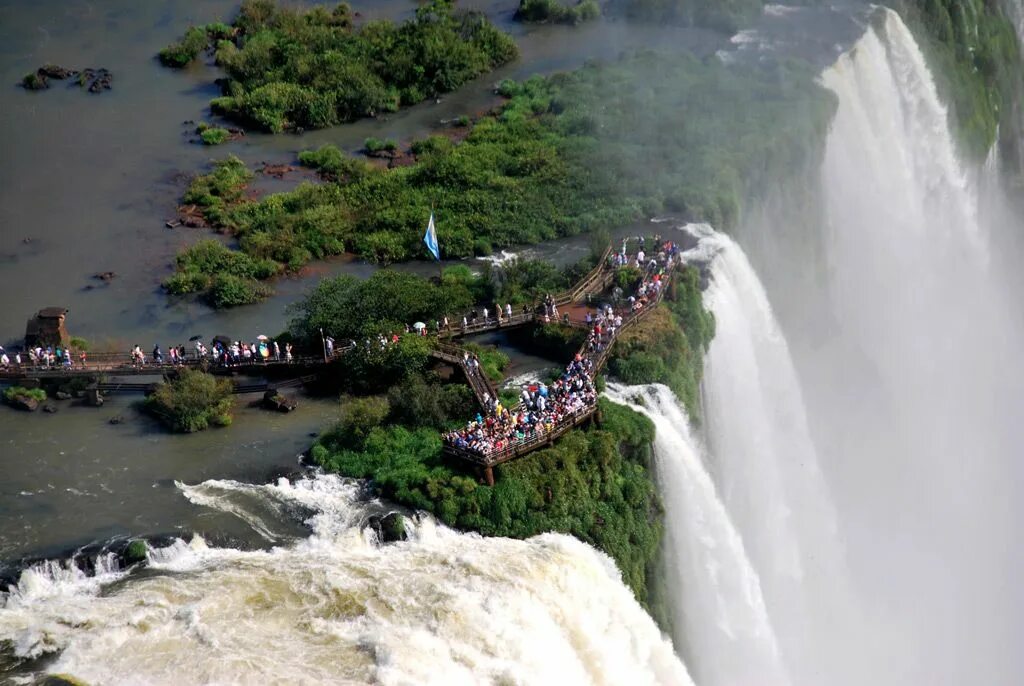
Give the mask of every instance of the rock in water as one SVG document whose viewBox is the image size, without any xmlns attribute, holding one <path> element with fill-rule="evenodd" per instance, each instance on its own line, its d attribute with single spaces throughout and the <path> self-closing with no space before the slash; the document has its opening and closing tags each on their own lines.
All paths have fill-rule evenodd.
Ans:
<svg viewBox="0 0 1024 686">
<path fill-rule="evenodd" d="M 129 565 L 144 561 L 147 559 L 147 550 L 146 541 L 137 539 L 130 542 L 125 549 L 122 555 L 125 565 Z"/>
<path fill-rule="evenodd" d="M 36 411 L 39 407 L 39 401 L 28 396 L 17 396 L 8 400 L 8 403 L 14 408 L 26 411 Z"/>
<path fill-rule="evenodd" d="M 276 390 L 269 390 L 265 392 L 263 400 L 263 406 L 267 409 L 283 412 L 290 412 L 297 408 L 297 403 L 294 398 L 287 397 L 278 393 Z"/>
<path fill-rule="evenodd" d="M 121 424 L 125 421 L 123 415 L 115 415 L 108 420 L 108 424 L 115 425 Z"/>
<path fill-rule="evenodd" d="M 59 410 L 55 405 L 47 403 L 48 404 L 44 404 L 42 408 L 44 413 L 55 413 Z"/>
<path fill-rule="evenodd" d="M 381 518 L 377 517 L 370 517 L 369 524 L 377 534 L 378 540 L 382 543 L 389 543 L 403 541 L 408 539 L 403 516 L 396 512 L 392 512 Z"/>
</svg>

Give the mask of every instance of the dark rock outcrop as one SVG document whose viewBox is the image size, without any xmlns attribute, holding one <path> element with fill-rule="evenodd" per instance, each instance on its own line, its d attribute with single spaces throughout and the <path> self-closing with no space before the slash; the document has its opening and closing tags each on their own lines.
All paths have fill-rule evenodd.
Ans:
<svg viewBox="0 0 1024 686">
<path fill-rule="evenodd" d="M 42 406 L 43 412 L 52 414 L 57 412 L 58 408 L 53 404 L 47 403 Z"/>
<path fill-rule="evenodd" d="M 369 524 L 377 534 L 378 540 L 382 543 L 390 543 L 404 541 L 408 539 L 403 516 L 399 513 L 395 512 L 391 512 L 383 517 L 370 517 Z"/>
</svg>

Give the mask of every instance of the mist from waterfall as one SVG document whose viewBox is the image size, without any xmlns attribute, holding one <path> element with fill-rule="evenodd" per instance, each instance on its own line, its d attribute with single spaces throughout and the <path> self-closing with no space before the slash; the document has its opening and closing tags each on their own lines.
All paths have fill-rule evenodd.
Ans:
<svg viewBox="0 0 1024 686">
<path fill-rule="evenodd" d="M 959 159 L 944 106 L 920 49 L 897 14 L 881 7 L 861 40 L 822 75 L 823 84 L 838 96 L 839 106 L 828 138 L 822 172 L 826 220 L 821 241 L 825 264 L 817 290 L 793 295 L 818 302 L 798 324 L 787 328 L 807 404 L 807 423 L 834 502 L 848 562 L 852 592 L 867 617 L 868 629 L 855 641 L 879 684 L 1017 684 L 1024 678 L 1024 662 L 1020 657 L 1022 592 L 1016 587 L 1022 566 L 1013 538 L 1022 514 L 1016 492 L 1020 486 L 1024 376 L 1019 358 L 1023 349 L 1017 295 L 1002 267 L 1020 260 L 1008 259 L 993 237 L 972 172 Z M 718 362 L 713 358 L 709 370 L 709 398 Z M 770 577 L 760 570 L 771 610 Z"/>
</svg>

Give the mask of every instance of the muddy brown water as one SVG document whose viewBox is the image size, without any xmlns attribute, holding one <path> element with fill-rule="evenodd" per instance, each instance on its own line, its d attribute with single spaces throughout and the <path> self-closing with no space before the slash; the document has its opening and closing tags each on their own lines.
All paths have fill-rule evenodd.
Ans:
<svg viewBox="0 0 1024 686">
<path fill-rule="evenodd" d="M 518 39 L 522 55 L 518 61 L 447 96 L 388 117 L 299 135 L 251 135 L 215 150 L 192 143 L 190 121 L 210 120 L 207 102 L 216 95 L 217 68 L 201 63 L 180 72 L 160 67 L 153 55 L 191 25 L 232 17 L 238 4 L 219 0 L 199 4 L 176 0 L 84 2 L 3 0 L 0 9 L 0 342 L 18 343 L 27 320 L 38 308 L 54 305 L 69 307 L 69 330 L 103 348 L 168 346 L 195 334 L 245 337 L 280 332 L 288 322 L 285 308 L 321 276 L 343 273 L 366 277 L 375 267 L 343 258 L 312 266 L 305 278 L 284 279 L 275 284 L 277 295 L 264 304 L 218 313 L 192 300 L 170 300 L 159 289 L 179 248 L 210 235 L 205 230 L 167 229 L 188 175 L 206 169 L 211 159 L 232 153 L 251 163 L 293 161 L 298 151 L 330 142 L 355 152 L 368 135 L 406 140 L 429 133 L 438 121 L 482 110 L 494 104 L 493 86 L 501 79 L 574 68 L 591 58 L 612 58 L 622 51 L 648 47 L 712 52 L 726 41 L 710 32 L 632 26 L 605 20 L 583 27 L 522 27 L 512 20 L 517 0 L 463 3 L 481 9 Z M 59 555 L 71 548 L 120 536 L 215 530 L 244 539 L 252 532 L 235 518 L 206 511 L 189 504 L 173 485 L 174 480 L 192 483 L 211 478 L 258 480 L 296 467 L 296 456 L 334 415 L 336 401 L 303 399 L 296 414 L 274 415 L 243 407 L 232 427 L 191 436 L 169 435 L 131 407 L 136 397 L 116 397 L 100 410 L 63 405 L 57 415 L 23 414 L 0 406 L 0 562 L 13 563 L 24 556 Z M 113 90 L 95 96 L 58 80 L 47 92 L 26 92 L 17 86 L 22 76 L 47 62 L 74 68 L 105 67 L 113 73 Z M 586 239 L 568 239 L 528 251 L 563 263 L 577 260 L 588 251 Z M 351 3 L 366 18 L 411 16 L 416 5 L 405 0 Z M 545 363 L 512 353 L 516 374 Z M 429 275 L 438 266 L 423 262 L 402 266 Z M 118 274 L 108 285 L 91 276 L 107 270 Z M 115 427 L 106 422 L 114 414 L 125 414 L 129 421 Z M 287 185 L 267 180 L 266 189 Z"/>
</svg>

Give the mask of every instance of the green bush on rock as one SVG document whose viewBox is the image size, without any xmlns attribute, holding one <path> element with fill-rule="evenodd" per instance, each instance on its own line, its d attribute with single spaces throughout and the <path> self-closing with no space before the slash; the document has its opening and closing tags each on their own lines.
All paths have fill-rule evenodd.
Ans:
<svg viewBox="0 0 1024 686">
<path fill-rule="evenodd" d="M 147 397 L 144 403 L 145 408 L 156 416 L 167 426 L 177 432 L 190 433 L 206 429 L 211 425 L 226 426 L 231 423 L 232 389 L 231 382 L 201 371 L 185 369 L 174 380 L 161 384 L 153 394 Z"/>
</svg>

